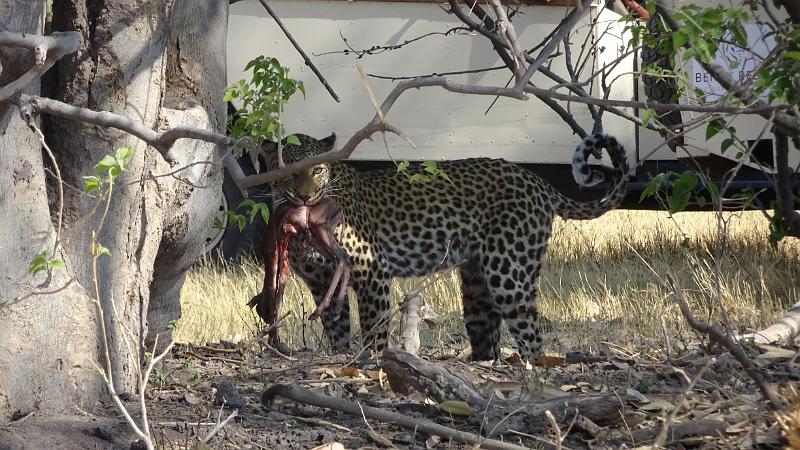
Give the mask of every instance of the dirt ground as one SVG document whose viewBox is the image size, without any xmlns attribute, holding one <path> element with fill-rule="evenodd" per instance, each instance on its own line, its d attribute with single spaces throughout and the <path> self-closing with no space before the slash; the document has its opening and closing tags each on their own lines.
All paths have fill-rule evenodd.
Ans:
<svg viewBox="0 0 800 450">
<path fill-rule="evenodd" d="M 547 354 L 533 370 L 521 368 L 518 355 L 505 350 L 505 361 L 492 365 L 469 362 L 467 355 L 423 358 L 469 381 L 490 402 L 486 412 L 459 402 L 440 402 L 417 391 L 404 396 L 393 391 L 376 359 L 354 359 L 353 355 L 326 355 L 313 351 L 298 351 L 285 358 L 252 343 L 212 347 L 178 346 L 154 375 L 147 395 L 151 427 L 161 449 L 243 448 L 248 449 L 347 449 L 370 448 L 455 449 L 477 448 L 472 444 L 436 436 L 417 429 L 319 407 L 277 396 L 269 407 L 261 403 L 262 393 L 270 386 L 281 384 L 411 417 L 420 423 L 429 420 L 449 428 L 486 436 L 493 402 L 522 405 L 503 419 L 508 423 L 531 410 L 525 406 L 563 397 L 575 402 L 585 398 L 614 399 L 622 405 L 617 412 L 595 422 L 569 412 L 561 421 L 516 421 L 493 439 L 529 448 L 559 448 L 571 449 L 584 448 L 634 448 L 658 442 L 666 448 L 784 448 L 788 445 L 772 412 L 756 386 L 729 354 L 701 349 L 700 345 L 664 360 L 652 358 L 647 350 L 635 353 L 613 348 L 599 354 Z M 104 413 L 45 421 L 34 415 L 0 428 L 0 449 L 64 448 L 140 448 L 125 425 L 109 406 Z M 747 349 L 763 370 L 767 371 L 783 396 L 786 386 L 797 383 L 796 358 L 797 348 L 753 347 Z M 135 412 L 138 399 L 124 395 L 128 408 Z M 220 428 L 216 425 L 228 418 L 235 409 L 239 413 Z M 216 427 L 218 431 L 204 445 L 199 443 Z M 479 448 L 499 448 L 486 441 Z M 668 424 L 667 431 L 660 439 L 657 435 Z"/>
</svg>

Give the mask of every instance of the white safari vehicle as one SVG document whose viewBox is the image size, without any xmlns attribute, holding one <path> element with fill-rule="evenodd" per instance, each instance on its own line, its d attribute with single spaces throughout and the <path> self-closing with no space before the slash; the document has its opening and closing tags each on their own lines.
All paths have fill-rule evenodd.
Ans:
<svg viewBox="0 0 800 450">
<path fill-rule="evenodd" d="M 290 76 L 303 81 L 307 95 L 294 95 L 281 119 L 288 133 L 304 133 L 321 138 L 335 131 L 341 144 L 373 117 L 375 109 L 355 67 L 360 64 L 379 103 L 398 82 L 390 78 L 468 72 L 446 76 L 458 83 L 504 87 L 511 76 L 507 69 L 478 71 L 503 65 L 487 38 L 477 34 L 450 30 L 464 26 L 456 16 L 447 13 L 441 1 L 272 0 L 268 3 L 342 100 L 336 103 L 258 0 L 242 0 L 231 5 L 227 49 L 228 84 L 250 77 L 243 70 L 248 61 L 260 55 L 273 56 L 290 69 Z M 452 93 L 435 86 L 404 93 L 388 113 L 387 120 L 401 129 L 417 144 L 414 150 L 400 137 L 387 133 L 388 149 L 380 135 L 360 144 L 351 158 L 353 166 L 368 168 L 389 166 L 392 159 L 414 161 L 496 156 L 524 165 L 552 182 L 568 194 L 580 197 L 603 191 L 605 186 L 579 192 L 570 175 L 571 155 L 579 139 L 557 114 L 533 95 L 529 101 Z M 607 112 L 603 117 L 603 130 L 617 137 L 626 147 L 630 163 L 640 163 L 626 206 L 639 207 L 639 191 L 654 173 L 687 169 L 681 162 L 693 155 L 717 173 L 735 165 L 734 154 L 720 155 L 721 134 L 706 142 L 704 126 L 686 134 L 684 147 L 675 152 L 665 145 L 663 136 Z M 621 58 L 613 70 L 612 99 L 645 100 L 643 90 L 633 75 L 640 66 L 639 55 L 623 56 L 629 37 L 619 19 L 624 10 L 620 7 L 608 9 L 598 1 L 570 38 L 570 54 L 584 77 Z M 542 41 L 564 17 L 570 0 L 515 0 L 518 11 L 512 19 L 520 44 L 530 47 Z M 765 122 L 757 116 L 744 116 L 734 121 L 740 137 L 759 142 L 751 160 L 747 160 L 736 187 L 768 187 L 762 169 L 769 171 L 773 167 L 772 134 L 761 134 Z M 754 67 L 755 62 L 729 53 L 717 61 L 739 76 Z M 561 102 L 579 124 L 591 133 L 593 121 L 585 104 Z M 711 95 L 718 88 L 700 66 L 687 68 L 696 86 Z M 566 79 L 570 79 L 561 48 L 548 64 L 551 70 Z M 242 243 L 237 232 L 228 231 L 226 255 L 232 255 Z M 238 205 L 238 191 L 228 182 L 228 205 Z M 554 86 L 552 81 L 537 73 L 532 80 L 539 87 Z M 363 52 L 376 46 L 399 48 Z M 684 122 L 696 116 L 692 113 L 683 112 Z M 586 88 L 602 96 L 596 84 Z M 754 39 L 759 35 L 757 28 L 748 28 Z M 628 113 L 641 116 L 642 111 L 627 108 Z M 769 49 L 770 42 L 759 42 L 760 48 Z"/>
</svg>

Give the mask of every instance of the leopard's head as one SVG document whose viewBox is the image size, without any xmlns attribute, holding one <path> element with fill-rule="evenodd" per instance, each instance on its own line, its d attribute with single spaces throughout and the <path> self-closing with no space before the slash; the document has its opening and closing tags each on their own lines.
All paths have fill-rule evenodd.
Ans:
<svg viewBox="0 0 800 450">
<path fill-rule="evenodd" d="M 330 179 L 330 168 L 328 164 L 318 164 L 276 181 L 273 186 L 287 201 L 297 205 L 314 205 L 323 198 Z M 290 144 L 284 140 L 282 153 L 284 162 L 287 165 L 294 163 L 309 157 L 324 153 L 333 149 L 336 137 L 334 133 L 321 140 L 302 134 L 294 134 L 299 139 L 300 145 Z M 267 163 L 267 169 L 277 168 L 277 152 L 274 143 L 269 148 L 265 148 Z"/>
</svg>

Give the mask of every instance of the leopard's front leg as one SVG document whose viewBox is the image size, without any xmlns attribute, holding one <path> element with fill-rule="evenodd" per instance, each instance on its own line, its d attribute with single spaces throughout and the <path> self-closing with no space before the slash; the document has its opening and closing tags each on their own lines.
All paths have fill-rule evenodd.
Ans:
<svg viewBox="0 0 800 450">
<path fill-rule="evenodd" d="M 356 293 L 358 302 L 359 318 L 363 347 L 379 352 L 383 351 L 387 347 L 388 339 L 388 328 L 391 317 L 391 310 L 390 306 L 392 277 L 388 269 L 377 263 L 373 263 L 367 271 L 353 271 L 352 285 Z"/>
</svg>

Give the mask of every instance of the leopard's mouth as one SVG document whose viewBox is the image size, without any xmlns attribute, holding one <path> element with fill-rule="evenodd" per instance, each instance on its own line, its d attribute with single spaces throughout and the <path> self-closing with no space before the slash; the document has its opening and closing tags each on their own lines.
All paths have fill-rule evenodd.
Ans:
<svg viewBox="0 0 800 450">
<path fill-rule="evenodd" d="M 287 190 L 284 194 L 285 199 L 290 203 L 297 206 L 314 206 L 322 200 L 323 196 L 320 192 L 312 196 L 298 195 Z"/>
</svg>

